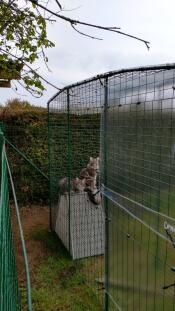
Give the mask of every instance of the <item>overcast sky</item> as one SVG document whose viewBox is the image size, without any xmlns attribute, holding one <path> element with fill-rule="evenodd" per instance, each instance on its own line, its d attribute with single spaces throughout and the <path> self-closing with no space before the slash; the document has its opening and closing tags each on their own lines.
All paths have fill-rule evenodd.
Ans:
<svg viewBox="0 0 175 311">
<path fill-rule="evenodd" d="M 175 62 L 175 0 L 77 0 L 59 0 L 66 9 L 78 8 L 70 12 L 64 12 L 63 14 L 70 17 L 92 23 L 100 24 L 106 26 L 120 26 L 123 31 L 150 41 L 150 48 L 149 52 L 144 44 L 138 41 L 116 34 L 103 31 L 96 31 L 83 27 L 79 27 L 79 30 L 85 31 L 90 34 L 103 38 L 103 41 L 89 39 L 78 34 L 66 22 L 59 20 L 48 27 L 48 37 L 55 43 L 56 47 L 46 51 L 49 58 L 49 65 L 51 72 L 48 72 L 44 65 L 40 63 L 40 72 L 45 78 L 61 88 L 71 83 L 76 82 L 107 71 L 130 67 L 158 64 L 169 63 Z M 55 89 L 47 86 L 47 90 L 42 98 L 36 99 L 20 88 L 18 90 L 19 95 L 12 90 L 8 89 L 1 89 L 1 98 L 0 103 L 4 104 L 7 99 L 17 97 L 27 100 L 36 105 L 46 105 L 48 99 L 56 93 Z"/>
</svg>

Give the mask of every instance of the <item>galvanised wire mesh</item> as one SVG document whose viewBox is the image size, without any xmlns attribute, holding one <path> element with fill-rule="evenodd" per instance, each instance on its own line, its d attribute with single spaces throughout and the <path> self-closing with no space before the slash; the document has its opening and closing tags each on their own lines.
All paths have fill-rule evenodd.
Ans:
<svg viewBox="0 0 175 311">
<path fill-rule="evenodd" d="M 0 135 L 0 143 L 1 165 L 1 188 L 0 211 L 0 311 L 21 311 L 21 303 L 20 299 L 18 282 L 16 265 L 14 252 L 13 243 L 10 212 L 9 203 L 8 178 L 7 175 L 7 167 L 5 155 L 4 143 L 4 139 L 2 133 Z"/>
<path fill-rule="evenodd" d="M 90 285 L 98 294 L 105 310 L 175 310 L 175 264 L 174 260 L 175 244 L 175 216 L 174 212 L 175 184 L 175 99 L 175 64 L 171 65 L 139 68 L 107 73 L 65 88 L 49 102 L 49 134 L 50 156 L 50 191 L 51 221 L 52 229 L 55 230 L 73 257 L 76 249 L 81 253 L 83 247 L 86 266 L 85 272 Z M 90 199 L 85 190 L 75 193 L 71 187 L 74 178 L 79 176 L 82 169 L 87 165 L 89 157 L 97 157 L 100 153 L 100 179 L 97 186 L 103 195 L 102 203 L 103 208 L 98 207 L 98 214 L 91 213 L 91 218 L 86 211 L 92 203 L 87 203 Z M 93 240 L 100 241 L 103 251 L 105 242 L 105 272 L 103 268 L 103 255 L 95 256 L 90 237 L 86 243 L 82 243 L 89 232 L 96 232 L 87 222 L 93 223 L 98 233 L 94 235 Z M 60 181 L 67 177 L 67 191 L 60 188 Z M 75 217 L 77 221 L 72 220 L 75 209 L 77 213 Z M 87 248 L 91 249 L 89 254 L 85 253 Z M 105 239 L 104 237 L 104 217 L 105 219 Z M 105 293 L 105 300 L 101 299 Z M 102 289 L 105 284 L 105 290 Z"/>
<path fill-rule="evenodd" d="M 0 170 L 1 181 L 0 196 L 0 310 L 5 311 L 18 311 L 22 309 L 25 303 L 25 307 L 30 311 L 32 311 L 31 289 L 30 276 L 28 261 L 22 226 L 20 216 L 19 208 L 15 190 L 15 186 L 13 180 L 9 163 L 6 152 L 5 139 L 3 132 L 4 128 L 3 124 L 0 124 L 0 159 L 1 163 Z M 24 265 L 25 269 L 26 285 L 26 295 L 21 298 L 19 284 L 17 267 L 16 262 L 14 236 L 13 228 L 12 223 L 12 219 L 9 196 L 9 183 L 10 183 L 12 191 L 13 198 L 17 221 L 18 224 L 17 227 L 19 231 L 20 239 L 22 248 Z"/>
<path fill-rule="evenodd" d="M 173 65 L 156 68 L 145 68 L 116 74 L 108 78 L 108 103 L 103 118 L 103 133 L 106 145 L 102 149 L 104 168 L 102 184 L 102 190 L 107 202 L 107 216 L 109 220 L 107 227 L 106 279 L 106 310 L 113 310 L 175 310 L 175 300 L 174 247 L 175 219 L 174 204 L 175 194 L 174 190 L 175 182 L 175 98 L 175 71 Z"/>
<path fill-rule="evenodd" d="M 73 259 L 78 259 L 82 262 L 85 278 L 90 287 L 99 299 L 99 308 L 102 308 L 104 280 L 104 213 L 101 202 L 97 205 L 93 203 L 88 193 L 85 189 L 83 173 L 91 159 L 94 166 L 91 171 L 96 172 L 95 191 L 99 198 L 99 177 L 97 165 L 98 159 L 100 152 L 100 139 L 101 111 L 104 101 L 104 94 L 102 82 L 98 80 L 94 83 L 85 84 L 72 88 L 68 88 L 62 92 L 51 101 L 49 105 L 49 124 L 50 182 L 51 225 L 53 230 L 55 230 L 61 240 L 70 253 Z M 75 184 L 77 180 L 78 185 Z"/>
</svg>

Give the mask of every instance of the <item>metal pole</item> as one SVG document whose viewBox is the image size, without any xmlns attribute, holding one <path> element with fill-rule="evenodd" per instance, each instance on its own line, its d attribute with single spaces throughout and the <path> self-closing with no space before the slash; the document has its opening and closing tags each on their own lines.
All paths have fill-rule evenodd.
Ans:
<svg viewBox="0 0 175 311">
<path fill-rule="evenodd" d="M 49 106 L 49 102 L 47 103 L 48 119 L 48 162 L 49 168 L 48 166 L 49 172 L 49 178 L 48 182 L 49 192 L 49 218 L 50 228 L 51 232 L 53 230 L 52 225 L 52 212 L 51 195 L 51 158 L 50 151 L 51 153 L 50 142 L 50 115 Z"/>
<path fill-rule="evenodd" d="M 69 231 L 69 250 L 70 252 L 71 244 L 71 210 L 71 206 L 70 202 L 71 198 L 70 196 L 71 188 L 71 150 L 70 131 L 70 98 L 69 89 L 67 89 L 67 121 L 68 139 L 68 173 L 68 197 L 68 213 Z"/>
<path fill-rule="evenodd" d="M 106 196 L 104 198 L 105 219 L 105 303 L 104 310 L 107 311 L 109 310 L 109 299 L 108 295 L 109 283 L 109 275 L 108 271 L 109 267 L 109 260 L 108 256 L 109 256 L 108 252 L 109 236 L 109 227 L 108 208 L 108 200 Z M 104 143 L 103 147 L 104 159 L 104 169 L 103 167 L 104 173 L 104 183 L 106 187 L 107 185 L 107 119 L 108 99 L 108 77 L 106 77 L 104 83 L 104 130 Z"/>
</svg>

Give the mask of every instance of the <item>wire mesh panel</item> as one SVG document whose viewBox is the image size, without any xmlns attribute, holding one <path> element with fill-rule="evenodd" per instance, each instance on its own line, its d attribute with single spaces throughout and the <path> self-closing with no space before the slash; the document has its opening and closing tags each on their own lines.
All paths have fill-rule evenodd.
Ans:
<svg viewBox="0 0 175 311">
<path fill-rule="evenodd" d="M 67 103 L 67 96 L 66 91 L 59 96 L 50 104 L 49 111 L 49 162 L 50 168 L 49 166 L 50 174 L 50 193 L 51 215 L 51 226 L 54 231 L 56 220 L 58 203 L 59 199 L 58 192 L 58 183 L 60 179 L 64 176 L 68 176 L 68 126 Z M 66 238 L 69 240 L 69 237 Z"/>
<path fill-rule="evenodd" d="M 21 305 L 18 280 L 17 275 L 16 261 L 15 258 L 13 241 L 12 234 L 11 220 L 9 202 L 8 182 L 7 169 L 5 154 L 5 148 L 3 136 L 1 131 L 0 136 L 0 143 L 1 165 L 1 187 L 0 210 L 0 311 L 21 311 Z"/>
<path fill-rule="evenodd" d="M 85 264 L 85 272 L 91 285 L 101 296 L 102 290 L 105 284 L 105 295 L 104 306 L 105 310 L 175 310 L 175 217 L 174 213 L 175 183 L 175 115 L 174 110 L 175 72 L 174 65 L 140 68 L 111 72 L 71 86 L 64 89 L 49 102 L 50 180 L 51 224 L 73 257 L 78 258 L 87 257 L 81 261 Z M 103 195 L 102 202 L 95 204 L 91 185 L 83 174 L 100 155 L 100 179 L 97 170 L 95 176 L 96 195 L 100 190 Z M 103 267 L 103 256 L 105 248 L 105 274 Z M 104 222 L 105 224 L 105 239 L 104 236 Z"/>
<path fill-rule="evenodd" d="M 174 247 L 175 229 L 175 214 L 174 210 L 175 188 L 175 108 L 174 83 L 175 71 L 167 66 L 156 70 L 150 69 L 133 71 L 117 74 L 108 78 L 108 105 L 103 117 L 103 134 L 106 144 L 102 143 L 103 161 L 105 165 L 103 173 L 103 192 L 107 202 L 108 229 L 107 236 L 108 251 L 106 255 L 106 310 L 175 310 L 175 251 Z"/>
<path fill-rule="evenodd" d="M 103 83 L 98 80 L 94 82 L 63 90 L 49 105 L 49 128 L 50 162 L 50 190 L 51 212 L 51 221 L 52 229 L 55 230 L 65 246 L 69 251 L 73 259 L 78 259 L 82 258 L 82 262 L 86 279 L 96 293 L 102 300 L 103 286 L 103 262 L 104 246 L 104 214 L 101 196 L 99 189 L 99 167 L 101 112 L 104 101 Z M 89 176 L 84 175 L 89 174 Z"/>
</svg>

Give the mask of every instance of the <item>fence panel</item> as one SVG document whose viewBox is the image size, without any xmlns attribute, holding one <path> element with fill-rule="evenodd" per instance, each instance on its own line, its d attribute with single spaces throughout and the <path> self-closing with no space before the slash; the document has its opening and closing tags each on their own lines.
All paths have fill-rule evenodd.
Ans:
<svg viewBox="0 0 175 311">
<path fill-rule="evenodd" d="M 0 143 L 1 165 L 1 188 L 0 211 L 0 311 L 21 311 L 21 305 L 17 275 L 16 265 L 14 251 L 12 235 L 11 221 L 9 203 L 8 181 L 7 172 L 7 168 L 5 154 L 4 143 L 4 139 L 2 133 L 0 135 Z"/>
<path fill-rule="evenodd" d="M 51 214 L 51 221 L 52 229 L 55 230 L 65 246 L 69 251 L 73 259 L 81 259 L 86 281 L 97 295 L 102 306 L 104 281 L 104 262 L 103 258 L 104 250 L 104 214 L 102 204 L 96 205 L 91 202 L 88 193 L 83 185 L 84 179 L 81 175 L 83 170 L 87 168 L 91 157 L 94 166 L 100 154 L 100 134 L 101 112 L 104 101 L 104 90 L 103 82 L 98 80 L 88 84 L 84 84 L 73 88 L 68 88 L 56 96 L 49 104 L 49 137 L 50 171 L 50 192 Z M 59 182 L 63 183 L 62 187 Z"/>
<path fill-rule="evenodd" d="M 108 310 L 158 310 L 174 310 L 175 295 L 174 288 L 174 251 L 175 214 L 174 210 L 175 186 L 175 140 L 174 85 L 175 69 L 164 68 L 157 70 L 144 68 L 146 70 L 130 71 L 112 76 L 108 78 L 108 108 L 106 112 L 106 125 L 103 126 L 107 143 L 103 151 L 106 156 L 106 180 L 104 180 L 103 191 L 108 203 L 108 216 L 110 220 L 108 227 L 107 282 Z"/>
<path fill-rule="evenodd" d="M 86 259 L 86 271 L 92 271 L 89 278 L 92 288 L 98 282 L 100 290 L 105 286 L 105 310 L 163 310 L 174 310 L 175 301 L 174 282 L 174 259 L 175 217 L 174 213 L 175 163 L 175 115 L 174 111 L 175 71 L 175 64 L 162 66 L 138 68 L 107 73 L 65 88 L 49 102 L 50 177 L 50 184 L 52 225 L 73 257 L 72 245 L 73 223 L 71 218 L 75 206 L 79 206 L 76 217 L 82 225 L 82 209 L 87 210 L 88 203 L 82 203 L 82 196 L 87 197 L 86 191 L 82 192 L 77 202 L 75 191 L 72 187 L 74 178 L 79 177 L 82 169 L 86 167 L 89 157 L 97 158 L 100 153 L 100 179 L 98 186 L 103 194 L 103 205 L 102 212 L 103 216 L 102 227 L 105 221 L 105 273 L 103 267 L 103 259 L 99 262 L 100 255 Z M 86 230 L 77 233 L 77 243 L 82 235 L 88 232 L 88 214 L 86 214 Z M 94 221 L 100 216 L 93 215 L 93 228 L 99 228 L 99 222 Z M 66 182 L 66 190 L 60 188 L 60 180 Z M 99 235 L 104 243 L 104 230 L 98 230 Z M 91 238 L 86 242 L 92 255 Z M 97 277 L 95 271 L 97 267 L 102 267 Z M 62 212 L 58 213 L 60 206 L 65 207 Z M 77 247 L 81 249 L 80 242 Z"/>
</svg>

